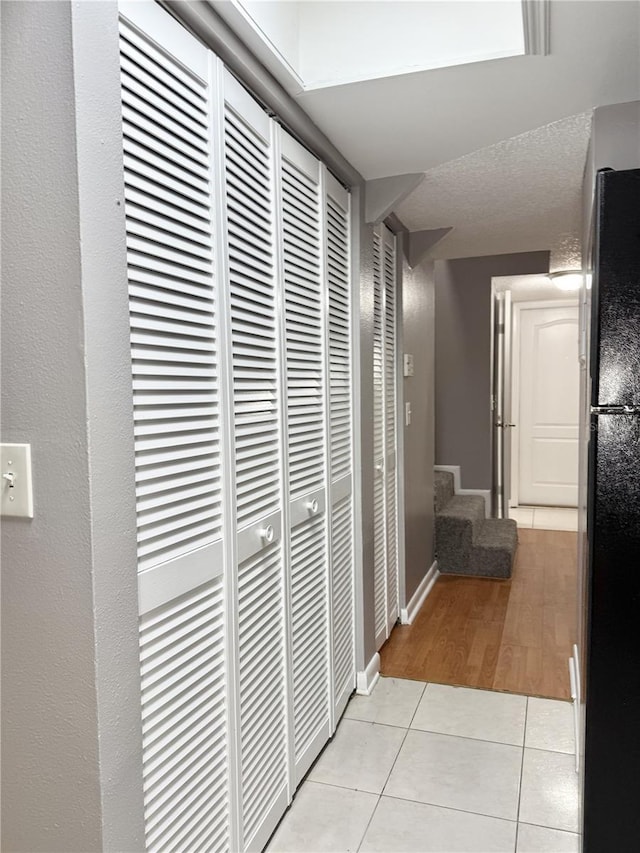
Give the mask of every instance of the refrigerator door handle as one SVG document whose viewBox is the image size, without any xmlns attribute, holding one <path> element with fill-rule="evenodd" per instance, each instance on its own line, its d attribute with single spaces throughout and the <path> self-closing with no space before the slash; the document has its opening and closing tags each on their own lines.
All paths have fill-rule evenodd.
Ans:
<svg viewBox="0 0 640 853">
<path fill-rule="evenodd" d="M 621 406 L 593 406 L 589 409 L 592 415 L 603 415 L 607 414 L 612 415 L 616 415 L 620 414 L 625 415 L 636 415 L 640 414 L 640 406 L 630 406 L 625 405 Z"/>
</svg>

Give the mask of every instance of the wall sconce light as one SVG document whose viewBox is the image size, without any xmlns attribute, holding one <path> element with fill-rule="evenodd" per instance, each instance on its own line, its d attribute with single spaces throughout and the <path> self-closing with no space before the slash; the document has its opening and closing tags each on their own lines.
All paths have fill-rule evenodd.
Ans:
<svg viewBox="0 0 640 853">
<path fill-rule="evenodd" d="M 584 282 L 584 273 L 580 270 L 569 270 L 556 272 L 549 274 L 549 279 L 555 286 L 564 291 L 576 291 L 580 289 Z"/>
</svg>

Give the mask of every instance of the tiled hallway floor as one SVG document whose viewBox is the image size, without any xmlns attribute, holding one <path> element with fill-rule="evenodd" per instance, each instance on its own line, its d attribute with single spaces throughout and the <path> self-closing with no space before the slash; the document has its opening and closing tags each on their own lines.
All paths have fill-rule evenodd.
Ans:
<svg viewBox="0 0 640 853">
<path fill-rule="evenodd" d="M 542 507 L 521 506 L 509 508 L 509 517 L 515 520 L 520 528 L 527 528 L 551 530 L 578 531 L 578 509 L 570 508 Z"/>
<path fill-rule="evenodd" d="M 381 678 L 370 697 L 353 697 L 335 735 L 310 772 L 267 848 L 270 853 L 322 853 L 326 851 L 378 851 L 382 853 L 557 853 L 578 852 L 578 787 L 574 761 L 571 705 L 564 702 L 391 678 Z"/>
</svg>

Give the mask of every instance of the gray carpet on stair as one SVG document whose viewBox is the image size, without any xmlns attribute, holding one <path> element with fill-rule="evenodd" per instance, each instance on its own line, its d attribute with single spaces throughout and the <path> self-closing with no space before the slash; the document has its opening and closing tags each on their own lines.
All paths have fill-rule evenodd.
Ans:
<svg viewBox="0 0 640 853">
<path fill-rule="evenodd" d="M 453 474 L 436 470 L 434 481 L 434 499 L 436 510 L 436 553 L 439 571 L 444 574 L 456 574 L 482 577 L 511 578 L 518 538 L 516 521 L 507 519 L 486 519 L 486 506 L 483 496 L 454 494 Z"/>
<path fill-rule="evenodd" d="M 516 552 L 518 539 L 516 521 L 509 519 L 486 519 L 481 528 L 473 547 L 469 564 L 469 574 L 503 578 L 511 577 L 514 557 Z"/>
<path fill-rule="evenodd" d="M 434 471 L 434 478 L 435 509 L 437 513 L 443 508 L 454 495 L 454 477 L 452 473 L 445 471 Z"/>
</svg>

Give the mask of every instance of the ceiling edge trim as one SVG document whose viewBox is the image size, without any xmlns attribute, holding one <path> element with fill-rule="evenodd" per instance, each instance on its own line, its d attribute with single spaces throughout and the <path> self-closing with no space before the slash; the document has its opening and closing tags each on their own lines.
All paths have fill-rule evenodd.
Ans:
<svg viewBox="0 0 640 853">
<path fill-rule="evenodd" d="M 550 0 L 522 0 L 522 7 L 525 47 L 525 55 L 548 55 L 550 51 Z"/>
</svg>

